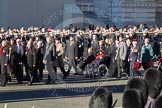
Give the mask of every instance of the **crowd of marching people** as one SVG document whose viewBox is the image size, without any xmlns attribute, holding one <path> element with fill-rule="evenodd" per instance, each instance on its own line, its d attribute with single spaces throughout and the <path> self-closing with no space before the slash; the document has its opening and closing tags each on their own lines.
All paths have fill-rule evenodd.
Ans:
<svg viewBox="0 0 162 108">
<path fill-rule="evenodd" d="M 17 83 L 21 84 L 25 81 L 29 81 L 27 85 L 31 85 L 35 82 L 43 81 L 43 74 L 45 67 L 48 72 L 48 78 L 45 84 L 57 83 L 57 67 L 59 67 L 63 75 L 63 79 L 67 78 L 70 74 L 72 66 L 74 69 L 74 75 L 85 75 L 86 66 L 94 61 L 104 55 L 109 58 L 109 74 L 104 74 L 108 77 L 113 77 L 115 73 L 118 79 L 122 78 L 122 73 L 125 72 L 127 78 L 133 78 L 136 74 L 141 76 L 141 74 L 138 70 L 134 68 L 136 63 L 141 64 L 145 71 L 150 67 L 151 67 L 150 63 L 153 57 L 160 58 L 161 56 L 161 43 L 162 39 L 160 33 L 162 32 L 162 28 L 154 27 L 156 26 L 148 27 L 145 23 L 138 26 L 126 26 L 120 29 L 115 26 L 111 27 L 104 27 L 92 25 L 84 28 L 80 28 L 71 24 L 69 27 L 62 29 L 57 30 L 51 27 L 46 28 L 42 26 L 41 28 L 32 26 L 28 28 L 20 27 L 22 28 L 15 28 L 9 27 L 6 30 L 4 27 L 0 27 L 0 44 L 1 82 L 1 86 L 5 86 L 8 81 L 12 81 L 13 78 L 16 78 Z M 68 70 L 65 70 L 64 66 L 65 60 L 68 64 Z"/>
</svg>

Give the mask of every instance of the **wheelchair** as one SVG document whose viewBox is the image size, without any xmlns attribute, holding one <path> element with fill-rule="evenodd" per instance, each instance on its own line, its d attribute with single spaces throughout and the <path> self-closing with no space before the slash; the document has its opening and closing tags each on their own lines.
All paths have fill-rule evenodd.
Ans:
<svg viewBox="0 0 162 108">
<path fill-rule="evenodd" d="M 105 56 L 100 59 L 96 60 L 90 64 L 89 63 L 87 72 L 90 77 L 95 79 L 96 78 L 98 77 L 101 78 L 104 76 L 108 76 L 111 74 L 109 72 L 110 58 L 106 56 Z"/>
</svg>

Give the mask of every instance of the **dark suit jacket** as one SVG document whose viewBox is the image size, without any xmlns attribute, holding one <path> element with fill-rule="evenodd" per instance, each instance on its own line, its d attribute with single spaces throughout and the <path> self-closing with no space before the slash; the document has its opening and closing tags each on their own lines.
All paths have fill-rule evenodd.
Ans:
<svg viewBox="0 0 162 108">
<path fill-rule="evenodd" d="M 47 60 L 47 56 L 51 56 L 51 61 L 54 61 L 56 58 L 56 47 L 54 43 L 49 43 L 49 48 L 47 44 L 46 45 L 45 49 L 44 60 Z"/>
<path fill-rule="evenodd" d="M 36 65 L 36 49 L 34 47 L 30 47 L 32 48 L 26 50 L 27 62 L 28 67 L 33 67 L 33 65 Z"/>
<path fill-rule="evenodd" d="M 3 64 L 8 64 L 9 62 L 9 49 L 10 48 L 6 47 L 2 50 L 1 61 L 1 72 L 2 74 L 5 70 L 5 65 Z M 7 68 L 8 70 L 8 67 Z"/>
<path fill-rule="evenodd" d="M 131 46 L 131 51 L 129 55 L 129 60 L 130 58 L 132 62 L 137 62 L 135 61 L 140 60 L 140 47 L 138 46 L 137 45 L 134 49 L 133 46 Z"/>
<path fill-rule="evenodd" d="M 37 68 L 44 68 L 43 59 L 44 51 L 43 53 L 43 48 L 39 48 L 37 49 L 36 50 L 36 64 Z"/>
<path fill-rule="evenodd" d="M 18 52 L 18 46 L 15 46 L 12 53 L 13 59 L 13 64 L 17 64 L 21 62 L 22 62 L 22 60 L 24 53 L 24 49 L 22 45 L 21 44 Z"/>
<path fill-rule="evenodd" d="M 8 47 L 4 47 L 2 51 L 1 59 L 1 63 L 2 65 L 0 66 L 5 65 L 3 64 L 8 64 L 9 58 L 9 48 Z M 1 67 L 1 68 L 2 68 L 3 67 Z"/>
</svg>

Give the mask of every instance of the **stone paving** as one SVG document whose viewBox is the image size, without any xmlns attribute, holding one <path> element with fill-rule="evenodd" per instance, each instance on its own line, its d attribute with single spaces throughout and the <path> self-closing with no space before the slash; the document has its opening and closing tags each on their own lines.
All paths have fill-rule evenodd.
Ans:
<svg viewBox="0 0 162 108">
<path fill-rule="evenodd" d="M 26 86 L 26 84 L 18 85 L 13 82 L 14 83 L 10 83 L 5 87 L 0 87 L 0 108 L 4 108 L 5 104 L 6 103 L 7 108 L 66 108 L 88 108 L 88 104 L 89 102 L 90 96 L 95 89 L 100 86 L 107 88 L 111 90 L 113 94 L 113 98 L 114 102 L 117 98 L 118 100 L 116 107 L 120 107 L 121 105 L 121 101 L 125 85 L 126 84 L 128 80 L 123 79 L 121 80 L 116 80 L 115 78 L 111 78 L 93 79 L 70 75 L 67 79 L 63 80 L 61 80 L 62 75 L 59 72 L 60 79 L 58 84 L 44 85 L 44 82 L 38 83 L 34 83 L 33 86 Z"/>
</svg>

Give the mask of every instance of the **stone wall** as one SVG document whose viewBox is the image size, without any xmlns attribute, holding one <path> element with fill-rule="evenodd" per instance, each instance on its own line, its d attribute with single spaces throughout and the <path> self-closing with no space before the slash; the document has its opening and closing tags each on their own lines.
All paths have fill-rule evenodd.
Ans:
<svg viewBox="0 0 162 108">
<path fill-rule="evenodd" d="M 119 26 L 125 24 L 123 25 L 130 24 L 137 24 L 146 23 L 150 25 L 162 25 L 162 20 L 161 22 L 162 16 L 162 1 L 158 0 L 94 0 L 95 8 L 97 8 L 99 10 L 104 11 L 104 14 L 99 14 L 96 12 L 99 16 L 103 15 L 109 17 L 113 21 L 115 25 Z"/>
<path fill-rule="evenodd" d="M 152 25 L 157 24 L 156 19 L 157 3 L 155 1 L 151 0 L 150 1 L 148 0 L 149 1 L 143 0 L 139 1 L 137 0 L 133 0 L 135 1 L 130 2 L 132 1 L 126 2 L 128 1 L 123 2 L 123 4 L 122 5 L 124 9 L 123 10 L 123 22 L 126 24 L 132 23 L 135 24 L 146 23 Z"/>
</svg>

